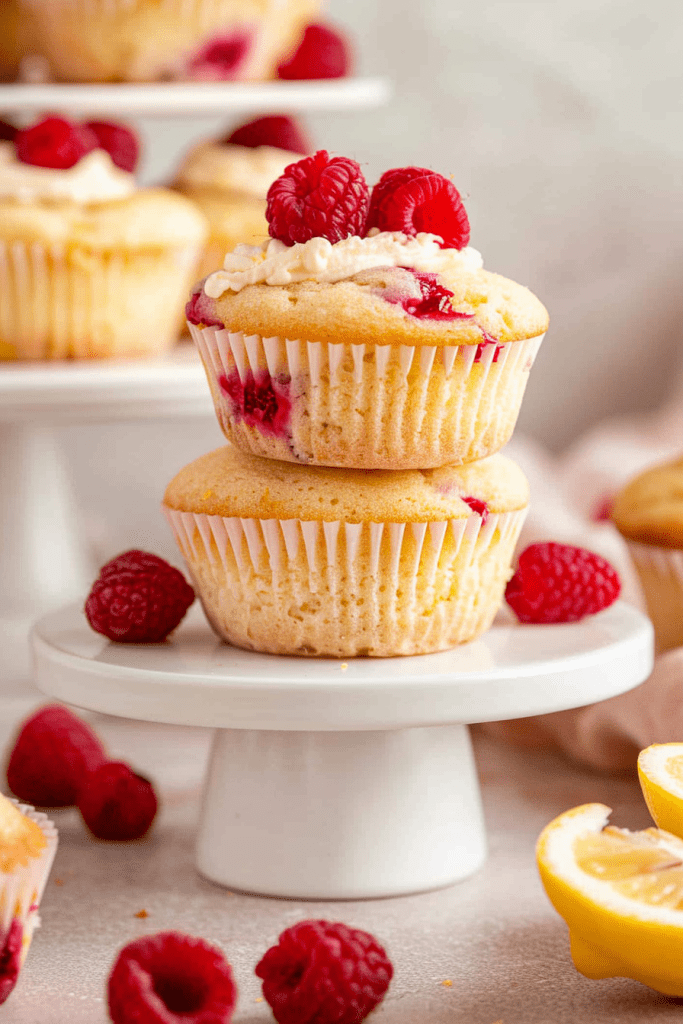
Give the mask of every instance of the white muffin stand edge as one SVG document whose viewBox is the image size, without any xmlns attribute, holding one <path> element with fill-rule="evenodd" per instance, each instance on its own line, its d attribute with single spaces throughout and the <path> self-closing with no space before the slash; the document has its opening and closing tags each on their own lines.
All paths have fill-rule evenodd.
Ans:
<svg viewBox="0 0 683 1024">
<path fill-rule="evenodd" d="M 619 602 L 599 615 L 577 623 L 553 626 L 523 626 L 500 622 L 478 640 L 441 654 L 407 658 L 334 660 L 278 657 L 239 650 L 217 640 L 196 606 L 170 640 L 160 645 L 113 644 L 90 629 L 79 605 L 48 614 L 35 625 L 31 636 L 36 683 L 49 696 L 88 710 L 153 722 L 214 727 L 215 736 L 199 823 L 196 867 L 208 879 L 233 889 L 284 898 L 354 899 L 415 893 L 451 884 L 476 871 L 486 857 L 485 827 L 467 723 L 514 718 L 577 707 L 623 693 L 645 680 L 653 666 L 653 636 L 650 621 L 630 605 Z"/>
</svg>

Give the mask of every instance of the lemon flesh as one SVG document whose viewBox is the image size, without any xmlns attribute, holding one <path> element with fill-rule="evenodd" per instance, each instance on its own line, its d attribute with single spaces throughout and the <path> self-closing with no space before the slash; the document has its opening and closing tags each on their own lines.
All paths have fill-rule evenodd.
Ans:
<svg viewBox="0 0 683 1024">
<path fill-rule="evenodd" d="M 590 978 L 627 977 L 647 985 L 666 995 L 683 997 L 683 841 L 659 829 L 650 829 L 635 833 L 607 826 L 610 808 L 595 804 L 575 808 L 551 822 L 542 833 L 537 846 L 537 860 L 542 881 L 552 904 L 569 926 L 572 959 L 579 972 Z"/>
</svg>

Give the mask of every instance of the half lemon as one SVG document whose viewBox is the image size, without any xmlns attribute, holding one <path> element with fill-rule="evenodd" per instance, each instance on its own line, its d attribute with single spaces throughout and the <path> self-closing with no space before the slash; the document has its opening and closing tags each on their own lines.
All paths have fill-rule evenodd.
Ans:
<svg viewBox="0 0 683 1024">
<path fill-rule="evenodd" d="M 654 744 L 640 752 L 638 759 L 638 773 L 643 794 L 649 810 L 657 826 L 683 838 L 683 743 Z"/>
<path fill-rule="evenodd" d="M 544 828 L 537 845 L 537 863 L 546 894 L 569 927 L 572 958 L 577 969 L 588 978 L 628 977 L 670 996 L 683 997 L 683 841 L 668 832 L 653 828 L 637 833 L 607 825 L 611 809 L 601 804 L 586 804 L 565 812 Z"/>
</svg>

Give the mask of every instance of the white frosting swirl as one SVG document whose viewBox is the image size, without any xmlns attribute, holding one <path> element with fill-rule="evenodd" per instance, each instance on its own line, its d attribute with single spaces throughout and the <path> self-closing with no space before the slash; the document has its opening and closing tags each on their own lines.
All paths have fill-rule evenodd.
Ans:
<svg viewBox="0 0 683 1024">
<path fill-rule="evenodd" d="M 426 233 L 410 236 L 400 233 L 374 231 L 364 238 L 353 236 L 333 244 L 323 237 L 315 237 L 306 242 L 288 246 L 274 238 L 259 246 L 239 245 L 225 257 L 224 270 L 215 272 L 206 279 L 204 289 L 207 296 L 216 299 L 228 290 L 238 292 L 247 285 L 263 283 L 277 287 L 306 280 L 333 283 L 352 277 L 364 270 L 382 267 L 406 267 L 423 272 L 455 274 L 480 270 L 484 262 L 478 250 L 468 247 L 461 250 L 441 248 L 439 236 Z"/>
<path fill-rule="evenodd" d="M 180 187 L 199 188 L 212 188 L 239 193 L 264 199 L 272 182 L 283 174 L 286 167 L 301 159 L 301 155 L 269 146 L 249 147 L 211 142 L 199 145 L 189 152 L 178 171 L 177 183 Z"/>
<path fill-rule="evenodd" d="M 136 191 L 135 175 L 117 167 L 107 152 L 101 149 L 94 150 L 69 169 L 47 168 L 23 163 L 17 159 L 13 142 L 0 142 L 0 198 L 11 198 L 23 203 L 38 201 L 71 201 L 78 204 L 98 203 L 125 199 Z"/>
</svg>

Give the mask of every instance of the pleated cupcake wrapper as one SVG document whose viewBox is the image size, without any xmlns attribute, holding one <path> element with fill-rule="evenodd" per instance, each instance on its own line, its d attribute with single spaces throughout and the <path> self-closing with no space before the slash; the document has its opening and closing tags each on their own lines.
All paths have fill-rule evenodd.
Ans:
<svg viewBox="0 0 683 1024">
<path fill-rule="evenodd" d="M 164 509 L 212 626 L 226 639 L 259 650 L 284 653 L 320 653 L 343 657 L 367 650 L 384 655 L 425 653 L 471 639 L 490 625 L 501 597 L 500 590 L 473 593 L 467 587 L 446 606 L 437 599 L 444 570 L 439 561 L 448 542 L 448 574 L 456 563 L 463 576 L 475 562 L 500 557 L 498 579 L 507 572 L 527 510 L 489 515 L 484 523 L 479 515 L 433 523 L 352 523 L 270 519 L 232 518 Z M 256 592 L 254 576 L 274 595 L 275 604 L 265 626 L 261 615 L 250 612 Z M 324 600 L 325 624 L 314 611 L 298 624 L 290 616 L 291 602 L 315 600 L 319 593 Z M 435 602 L 440 606 L 436 614 L 425 613 Z M 363 611 L 354 610 L 356 600 L 362 599 Z"/>
<path fill-rule="evenodd" d="M 373 418 L 369 426 L 376 450 L 390 448 L 392 455 L 400 460 L 415 438 L 412 421 L 408 442 L 398 436 L 407 395 L 402 404 L 392 392 L 384 396 L 386 378 L 397 371 L 407 380 L 412 368 L 419 365 L 419 381 L 410 389 L 411 401 L 417 401 L 419 410 L 418 434 L 424 425 L 435 440 L 434 465 L 440 465 L 438 447 L 451 377 L 456 372 L 461 376 L 458 410 L 449 414 L 449 422 L 459 432 L 473 434 L 484 413 L 495 435 L 503 418 L 509 419 L 509 404 L 501 397 L 511 380 L 531 369 L 544 336 L 503 344 L 443 346 L 373 345 L 306 341 L 246 334 L 213 327 L 200 328 L 190 324 L 189 328 L 209 375 L 217 415 L 222 428 L 234 440 L 230 433 L 242 425 L 231 423 L 230 400 L 222 395 L 219 379 L 237 371 L 243 385 L 251 375 L 267 371 L 271 378 L 289 378 L 294 384 L 294 395 L 299 393 L 297 385 L 303 378 L 308 378 L 307 396 L 311 443 L 314 447 L 321 392 L 329 390 L 329 404 L 334 418 L 335 391 L 339 384 L 340 371 L 351 355 L 353 369 L 353 383 L 359 393 L 372 397 Z M 444 374 L 439 374 L 443 395 L 430 412 L 427 399 L 435 394 L 429 384 L 440 364 Z M 465 396 L 472 388 L 478 392 L 478 416 L 464 409 Z M 320 409 L 320 421 L 329 420 L 330 412 Z M 246 443 L 253 438 L 253 430 L 243 436 Z M 487 390 L 489 378 L 496 382 Z M 522 387 L 514 417 L 521 402 Z M 375 357 L 366 362 L 368 353 Z"/>
<path fill-rule="evenodd" d="M 632 558 L 635 564 L 644 568 L 656 571 L 661 576 L 675 580 L 683 589 L 683 551 L 628 541 L 627 545 Z"/>
<path fill-rule="evenodd" d="M 18 358 L 59 358 L 89 356 L 91 352 L 79 350 L 87 347 L 96 332 L 93 326 L 93 315 L 113 300 L 119 301 L 131 269 L 127 264 L 135 252 L 98 253 L 84 248 L 83 255 L 88 264 L 97 259 L 96 270 L 87 272 L 78 265 L 78 249 L 70 250 L 69 260 L 64 247 L 17 241 L 10 243 L 0 242 L 0 341 L 33 339 L 34 351 L 28 353 L 18 352 Z M 196 263 L 199 250 L 197 246 L 170 247 L 179 275 L 187 276 Z M 168 324 L 168 331 L 172 336 L 178 327 L 174 317 Z M 50 337 L 47 351 L 34 340 Z"/>
<path fill-rule="evenodd" d="M 58 842 L 57 829 L 44 813 L 35 811 L 31 806 L 21 804 L 15 800 L 11 800 L 23 814 L 38 825 L 46 839 L 46 847 L 39 856 L 30 858 L 26 867 L 19 865 L 10 873 L 0 872 L 0 948 L 9 931 L 14 919 L 21 921 L 23 933 L 22 952 L 22 962 L 27 953 L 34 930 L 39 924 L 38 909 L 55 856 Z"/>
</svg>

